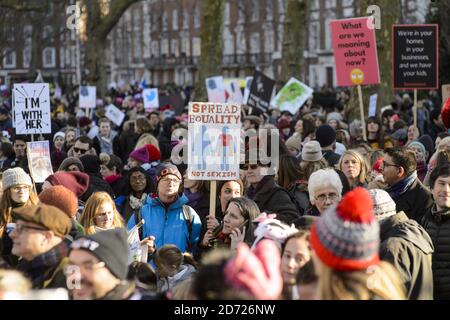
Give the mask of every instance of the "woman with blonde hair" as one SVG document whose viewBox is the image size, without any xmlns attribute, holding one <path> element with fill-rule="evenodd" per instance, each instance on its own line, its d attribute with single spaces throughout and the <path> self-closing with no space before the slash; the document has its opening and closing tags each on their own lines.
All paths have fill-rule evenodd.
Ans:
<svg viewBox="0 0 450 320">
<path fill-rule="evenodd" d="M 346 176 L 348 181 L 351 188 L 352 189 L 359 186 L 367 187 L 369 180 L 369 168 L 367 162 L 363 156 L 359 152 L 355 150 L 346 150 L 343 154 L 338 164 L 338 169 L 342 171 Z"/>
<path fill-rule="evenodd" d="M 80 218 L 80 223 L 84 228 L 86 236 L 102 231 L 115 228 L 124 228 L 124 222 L 119 212 L 117 211 L 115 203 L 109 194 L 105 192 L 95 192 L 88 200 Z"/>
<path fill-rule="evenodd" d="M 379 224 L 373 212 L 373 201 L 368 191 L 362 188 L 358 188 L 346 194 L 338 205 L 327 210 L 315 221 L 311 229 L 311 244 L 313 251 L 314 266 L 319 280 L 317 293 L 320 300 L 406 300 L 405 289 L 396 270 L 388 262 L 381 262 L 379 257 L 380 235 Z"/>
<path fill-rule="evenodd" d="M 152 144 L 153 145 L 159 150 L 159 141 L 150 133 L 143 133 L 139 138 L 134 149 L 135 150 L 143 147 L 148 144 Z"/>
<path fill-rule="evenodd" d="M 30 176 L 20 167 L 16 167 L 3 172 L 2 178 L 3 190 L 3 195 L 0 200 L 0 237 L 2 238 L 0 244 L 0 252 L 3 258 L 11 267 L 17 263 L 17 258 L 11 254 L 12 242 L 6 230 L 8 224 L 13 222 L 12 213 L 12 209 L 28 205 L 36 205 L 39 203 L 39 199 L 33 187 L 33 184 Z"/>
</svg>

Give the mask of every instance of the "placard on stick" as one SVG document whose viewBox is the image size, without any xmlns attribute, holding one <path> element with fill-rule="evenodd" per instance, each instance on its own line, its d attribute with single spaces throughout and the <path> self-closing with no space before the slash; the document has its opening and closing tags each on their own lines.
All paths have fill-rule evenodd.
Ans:
<svg viewBox="0 0 450 320">
<path fill-rule="evenodd" d="M 336 69 L 337 81 L 337 86 L 350 86 L 376 84 L 380 83 L 375 33 L 374 28 L 368 27 L 372 25 L 372 17 L 361 17 L 357 18 L 336 20 L 330 22 Z"/>
<path fill-rule="evenodd" d="M 13 89 L 14 95 L 14 122 L 16 134 L 42 134 L 51 133 L 50 100 L 50 92 L 48 83 L 32 83 L 30 84 L 15 84 Z"/>
<path fill-rule="evenodd" d="M 240 146 L 240 134 L 241 124 L 240 120 L 241 110 L 240 105 L 234 104 L 223 104 L 196 102 L 191 102 L 189 106 L 188 129 L 188 139 L 189 143 L 188 154 L 188 173 L 189 179 L 196 180 L 231 180 L 239 178 Z"/>
<path fill-rule="evenodd" d="M 50 155 L 49 146 L 49 141 L 38 141 L 34 142 L 27 142 L 27 154 L 30 172 L 30 173 L 33 178 L 34 182 L 39 183 L 43 183 L 47 177 L 53 174 Z"/>
<path fill-rule="evenodd" d="M 253 109 L 252 114 L 258 115 L 263 113 L 268 110 L 274 89 L 275 81 L 262 73 L 258 71 L 255 71 L 251 85 L 248 99 L 246 104 Z"/>
<path fill-rule="evenodd" d="M 392 65 L 393 89 L 438 89 L 438 24 L 429 24 L 427 25 L 392 25 Z"/>
<path fill-rule="evenodd" d="M 94 86 L 81 86 L 79 90 L 79 107 L 82 109 L 91 109 L 96 107 L 96 87 Z"/>
</svg>

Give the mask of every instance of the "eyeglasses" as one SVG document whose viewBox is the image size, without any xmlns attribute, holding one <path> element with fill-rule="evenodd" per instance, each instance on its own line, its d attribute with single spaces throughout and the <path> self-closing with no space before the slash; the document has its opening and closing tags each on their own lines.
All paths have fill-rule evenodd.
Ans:
<svg viewBox="0 0 450 320">
<path fill-rule="evenodd" d="M 90 150 L 88 150 L 82 149 L 74 147 L 74 149 L 73 147 L 74 152 L 84 154 L 88 151 Z"/>
<path fill-rule="evenodd" d="M 334 201 L 338 200 L 338 194 L 334 193 L 331 193 L 327 195 L 325 194 L 318 195 L 315 199 L 322 202 L 326 201 L 328 199 L 332 200 L 330 201 Z"/>
<path fill-rule="evenodd" d="M 72 264 L 69 262 L 64 268 L 64 272 L 66 275 L 70 275 L 76 272 L 78 272 L 82 270 L 87 272 L 91 272 L 105 267 L 106 266 L 105 262 L 101 261 L 97 263 L 87 262 L 83 263 L 80 265 Z"/>
<path fill-rule="evenodd" d="M 20 192 L 22 190 L 29 190 L 29 186 L 13 186 L 15 187 L 11 187 L 11 190 L 15 192 Z"/>
<path fill-rule="evenodd" d="M 240 169 L 245 171 L 250 169 L 253 170 L 257 169 L 258 167 L 258 165 L 256 164 L 241 164 L 240 167 Z"/>
<path fill-rule="evenodd" d="M 173 183 L 177 184 L 175 183 L 180 183 L 180 180 L 178 179 L 162 178 L 164 179 L 161 179 L 161 182 L 163 182 L 167 184 Z"/>
<path fill-rule="evenodd" d="M 382 162 L 381 167 L 380 165 L 381 169 L 385 169 L 383 168 L 390 166 L 396 167 L 400 167 L 397 165 L 384 162 Z"/>
<path fill-rule="evenodd" d="M 146 177 L 144 176 L 132 176 L 131 175 L 130 180 L 135 181 L 146 181 Z"/>
<path fill-rule="evenodd" d="M 29 230 L 44 231 L 48 231 L 47 229 L 35 227 L 20 224 L 16 224 L 15 228 L 14 229 L 18 234 L 22 234 L 24 230 Z"/>
</svg>

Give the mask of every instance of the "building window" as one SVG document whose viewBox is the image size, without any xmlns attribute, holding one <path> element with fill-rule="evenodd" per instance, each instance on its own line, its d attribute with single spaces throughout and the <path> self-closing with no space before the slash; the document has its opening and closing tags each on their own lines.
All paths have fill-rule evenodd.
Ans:
<svg viewBox="0 0 450 320">
<path fill-rule="evenodd" d="M 171 42 L 171 54 L 176 57 L 180 56 L 179 55 L 179 43 L 178 39 L 172 39 Z"/>
<path fill-rule="evenodd" d="M 193 41 L 192 48 L 193 46 L 193 56 L 196 57 L 200 56 L 201 54 L 201 41 L 199 37 L 194 37 L 192 41 Z"/>
<path fill-rule="evenodd" d="M 45 26 L 43 30 L 43 39 L 45 40 L 51 38 L 52 38 L 53 32 L 53 28 L 50 26 Z"/>
<path fill-rule="evenodd" d="M 230 55 L 234 54 L 234 39 L 233 35 L 229 32 L 228 32 L 224 34 L 223 38 L 224 44 L 224 48 L 223 53 L 226 55 Z"/>
<path fill-rule="evenodd" d="M 159 42 L 157 41 L 152 41 L 152 48 L 151 52 L 152 50 L 152 55 L 155 57 L 159 57 Z"/>
<path fill-rule="evenodd" d="M 166 57 L 169 53 L 169 44 L 168 39 L 164 39 L 162 40 L 161 41 L 161 53 L 162 55 L 166 55 Z"/>
<path fill-rule="evenodd" d="M 230 4 L 228 1 L 225 3 L 224 14 L 224 25 L 229 25 L 230 23 Z"/>
<path fill-rule="evenodd" d="M 173 10 L 172 15 L 172 29 L 174 30 L 178 30 L 178 12 L 175 8 L 175 10 Z"/>
<path fill-rule="evenodd" d="M 309 43 L 309 49 L 310 51 L 314 51 L 318 49 L 319 39 L 319 26 L 317 22 L 314 22 L 310 24 Z"/>
<path fill-rule="evenodd" d="M 336 0 L 326 0 L 325 4 L 325 8 L 328 9 L 332 9 L 336 7 Z"/>
<path fill-rule="evenodd" d="M 183 52 L 186 56 L 190 56 L 190 39 L 186 37 L 183 37 L 181 41 L 181 52 L 183 55 Z"/>
<path fill-rule="evenodd" d="M 60 63 L 60 67 L 63 68 L 64 68 L 65 64 L 65 53 L 63 52 L 66 50 L 62 47 L 59 48 Z"/>
<path fill-rule="evenodd" d="M 185 9 L 183 9 L 183 29 L 189 29 L 189 12 Z"/>
<path fill-rule="evenodd" d="M 255 22 L 259 21 L 259 1 L 261 0 L 252 0 L 252 7 L 251 22 Z"/>
<path fill-rule="evenodd" d="M 265 38 L 264 45 L 264 52 L 267 53 L 272 53 L 274 50 L 274 30 L 273 30 L 269 28 L 265 30 L 264 40 Z"/>
<path fill-rule="evenodd" d="M 196 5 L 194 11 L 194 28 L 200 28 L 201 23 L 200 20 L 200 12 L 199 5 Z"/>
<path fill-rule="evenodd" d="M 254 54 L 256 53 L 260 53 L 260 34 L 258 33 L 252 33 L 250 39 L 250 53 Z"/>
<path fill-rule="evenodd" d="M 278 11 L 280 15 L 285 13 L 285 0 L 278 0 Z"/>
<path fill-rule="evenodd" d="M 55 48 L 45 48 L 43 51 L 43 66 L 47 68 L 52 68 L 56 67 L 56 57 Z"/>
<path fill-rule="evenodd" d="M 133 47 L 134 59 L 136 63 L 141 60 L 142 55 L 141 50 L 141 39 L 140 37 L 141 33 L 137 31 L 134 34 L 133 39 L 134 44 Z"/>
<path fill-rule="evenodd" d="M 15 51 L 11 50 L 8 47 L 5 51 L 7 52 L 3 59 L 3 66 L 6 68 L 15 68 L 16 66 L 16 55 Z"/>
<path fill-rule="evenodd" d="M 163 12 L 162 19 L 162 29 L 163 31 L 167 31 L 168 27 L 168 21 L 166 12 Z"/>
</svg>

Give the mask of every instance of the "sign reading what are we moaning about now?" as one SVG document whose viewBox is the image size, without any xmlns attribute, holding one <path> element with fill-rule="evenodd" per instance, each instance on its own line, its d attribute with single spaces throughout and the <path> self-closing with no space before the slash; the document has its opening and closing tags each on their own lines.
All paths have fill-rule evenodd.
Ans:
<svg viewBox="0 0 450 320">
<path fill-rule="evenodd" d="M 49 83 L 33 83 L 31 84 L 15 84 L 13 89 L 14 117 L 15 130 L 16 134 L 42 134 L 51 133 L 50 99 Z"/>
</svg>

